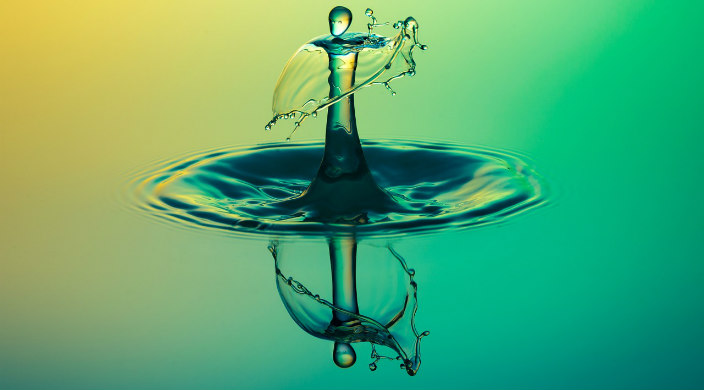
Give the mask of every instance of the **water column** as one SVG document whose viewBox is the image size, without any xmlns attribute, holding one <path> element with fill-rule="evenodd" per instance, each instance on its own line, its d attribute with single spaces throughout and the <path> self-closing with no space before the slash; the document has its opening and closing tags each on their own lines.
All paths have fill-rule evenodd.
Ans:
<svg viewBox="0 0 704 390">
<path fill-rule="evenodd" d="M 339 101 L 328 108 L 324 156 L 315 181 L 326 187 L 342 182 L 351 182 L 352 185 L 361 178 L 370 174 L 364 158 L 357 130 L 354 106 L 354 94 Z M 356 259 L 357 243 L 353 236 L 342 237 L 337 236 L 330 239 L 329 244 L 333 293 L 333 305 L 349 312 L 358 313 L 356 285 Z M 357 62 L 357 51 L 344 54 L 328 53 L 330 75 L 328 79 L 330 88 L 329 97 L 336 98 L 354 86 L 355 73 Z M 352 15 L 349 9 L 339 6 L 332 9 L 329 15 L 330 32 L 338 40 L 342 41 L 341 35 L 348 29 L 352 19 Z M 344 368 L 352 366 L 356 360 L 356 353 L 350 344 L 335 341 L 333 352 L 333 359 L 336 365 Z M 333 309 L 332 325 L 339 326 L 355 319 Z M 337 188 L 335 192 L 339 192 L 344 189 Z"/>
<path fill-rule="evenodd" d="M 354 102 L 355 95 L 351 94 L 331 105 L 327 109 L 325 144 L 323 158 L 316 176 L 300 199 L 307 206 L 313 206 L 316 210 L 316 219 L 332 222 L 358 224 L 367 222 L 367 212 L 374 210 L 388 210 L 393 201 L 389 195 L 376 184 L 366 163 L 357 129 Z M 333 36 L 332 45 L 327 48 L 330 74 L 328 78 L 330 99 L 337 98 L 352 89 L 355 83 L 355 72 L 357 65 L 358 51 L 349 49 L 350 45 L 343 34 L 349 26 L 352 18 L 351 12 L 346 7 L 335 7 L 329 14 L 330 31 Z"/>
</svg>

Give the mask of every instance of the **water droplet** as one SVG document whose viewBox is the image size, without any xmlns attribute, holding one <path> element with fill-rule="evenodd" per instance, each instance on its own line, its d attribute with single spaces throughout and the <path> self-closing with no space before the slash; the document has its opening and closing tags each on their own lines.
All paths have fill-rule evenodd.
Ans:
<svg viewBox="0 0 704 390">
<path fill-rule="evenodd" d="M 290 136 L 289 138 L 288 136 L 285 140 L 286 142 L 290 142 L 291 140 Z"/>
<path fill-rule="evenodd" d="M 377 365 L 373 362 L 369 364 L 369 368 L 371 371 L 375 371 L 377 369 Z"/>
<path fill-rule="evenodd" d="M 284 114 L 283 117 L 284 119 L 288 119 L 289 118 L 289 114 Z"/>
<path fill-rule="evenodd" d="M 408 271 L 408 272 L 410 276 L 414 276 L 415 274 L 415 270 L 413 268 L 409 268 Z"/>
<path fill-rule="evenodd" d="M 369 8 L 367 8 L 365 12 L 365 15 L 369 17 L 371 17 L 373 14 L 373 10 Z"/>
<path fill-rule="evenodd" d="M 336 365 L 341 368 L 348 368 L 355 364 L 356 358 L 356 354 L 354 350 L 350 344 L 344 343 L 335 342 L 333 350 L 333 360 Z"/>
<path fill-rule="evenodd" d="M 421 45 L 420 48 L 422 50 L 427 50 L 428 48 L 428 46 L 426 45 Z"/>
<path fill-rule="evenodd" d="M 347 8 L 342 6 L 337 6 L 330 11 L 329 16 L 330 33 L 335 36 L 339 36 L 343 34 L 349 27 L 352 20 L 352 15 L 351 11 Z"/>
<path fill-rule="evenodd" d="M 391 94 L 392 96 L 396 96 L 396 92 L 394 91 L 392 91 Z"/>
<path fill-rule="evenodd" d="M 311 114 L 313 118 L 316 118 L 318 114 L 317 115 L 317 111 L 313 111 Z"/>
<path fill-rule="evenodd" d="M 409 16 L 404 22 L 404 25 L 406 29 L 409 29 L 414 30 L 418 28 L 418 24 L 416 20 L 412 17 Z"/>
<path fill-rule="evenodd" d="M 403 22 L 401 21 L 399 21 L 395 23 L 394 22 L 393 27 L 396 29 L 400 29 L 403 24 Z"/>
<path fill-rule="evenodd" d="M 265 130 L 271 130 L 271 124 L 270 126 L 269 124 L 265 126 Z"/>
<path fill-rule="evenodd" d="M 425 337 L 423 336 L 427 336 L 431 333 L 428 331 L 424 331 L 421 335 L 421 336 Z"/>
</svg>

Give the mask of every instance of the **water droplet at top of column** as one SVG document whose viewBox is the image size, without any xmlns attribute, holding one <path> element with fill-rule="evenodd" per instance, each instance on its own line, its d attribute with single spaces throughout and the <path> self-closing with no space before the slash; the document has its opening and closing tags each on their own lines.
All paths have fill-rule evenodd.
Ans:
<svg viewBox="0 0 704 390">
<path fill-rule="evenodd" d="M 351 11 L 347 8 L 342 6 L 337 6 L 330 11 L 329 15 L 330 33 L 334 36 L 341 36 L 349 27 L 351 23 L 352 19 L 352 15 Z"/>
</svg>

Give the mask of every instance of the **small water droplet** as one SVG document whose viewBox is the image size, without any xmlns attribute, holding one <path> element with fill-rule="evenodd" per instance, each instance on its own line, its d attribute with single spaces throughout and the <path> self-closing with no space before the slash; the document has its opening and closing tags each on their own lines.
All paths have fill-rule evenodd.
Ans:
<svg viewBox="0 0 704 390">
<path fill-rule="evenodd" d="M 425 337 L 423 336 L 427 336 L 431 333 L 428 331 L 424 331 L 421 335 L 421 336 Z"/>
<path fill-rule="evenodd" d="M 349 27 L 352 20 L 352 15 L 351 11 L 347 8 L 342 6 L 337 6 L 330 11 L 329 16 L 330 33 L 335 36 L 339 36 L 343 34 Z"/>
<path fill-rule="evenodd" d="M 373 10 L 369 8 L 367 8 L 365 12 L 365 15 L 369 17 L 373 15 Z"/>
<path fill-rule="evenodd" d="M 418 28 L 418 24 L 416 20 L 412 17 L 409 16 L 404 22 L 404 25 L 406 29 L 410 29 L 413 30 Z"/>
<path fill-rule="evenodd" d="M 344 343 L 335 342 L 333 350 L 333 360 L 336 365 L 341 368 L 348 368 L 352 366 L 356 361 L 356 354 L 354 350 L 350 344 Z"/>
<path fill-rule="evenodd" d="M 391 94 L 392 96 L 396 96 L 396 92 L 394 91 L 392 91 Z"/>
<path fill-rule="evenodd" d="M 271 124 L 270 126 L 269 124 L 265 126 L 265 130 L 271 130 Z"/>
<path fill-rule="evenodd" d="M 311 114 L 313 118 L 316 118 L 318 114 L 317 115 L 317 111 L 313 111 Z"/>
<path fill-rule="evenodd" d="M 377 369 L 377 365 L 373 362 L 369 364 L 369 368 L 371 371 L 375 371 Z"/>
<path fill-rule="evenodd" d="M 289 118 L 289 114 L 284 114 L 283 117 L 284 119 L 288 119 Z"/>
<path fill-rule="evenodd" d="M 288 136 L 285 140 L 286 142 L 290 142 L 291 140 L 290 136 L 289 138 Z"/>
<path fill-rule="evenodd" d="M 408 271 L 408 272 L 410 276 L 414 276 L 415 274 L 415 270 L 413 268 L 409 268 Z"/>
<path fill-rule="evenodd" d="M 426 45 L 421 45 L 420 48 L 422 50 L 427 50 L 428 48 L 428 46 Z"/>
</svg>

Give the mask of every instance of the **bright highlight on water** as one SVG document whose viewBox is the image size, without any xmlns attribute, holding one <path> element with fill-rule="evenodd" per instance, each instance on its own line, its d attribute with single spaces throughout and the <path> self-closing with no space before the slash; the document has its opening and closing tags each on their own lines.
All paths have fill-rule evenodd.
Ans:
<svg viewBox="0 0 704 390">
<path fill-rule="evenodd" d="M 325 143 L 278 143 L 204 151 L 156 164 L 137 174 L 130 185 L 136 206 L 151 215 L 183 226 L 227 234 L 272 240 L 268 248 L 274 260 L 277 289 L 291 318 L 307 333 L 332 342 L 332 361 L 341 368 L 351 367 L 359 359 L 352 344 L 368 341 L 372 346 L 370 370 L 375 371 L 380 360 L 396 360 L 409 375 L 416 375 L 420 366 L 420 340 L 429 333 L 417 331 L 414 320 L 418 307 L 415 271 L 409 268 L 401 255 L 390 246 L 384 249 L 389 261 L 374 260 L 373 268 L 361 273 L 357 253 L 359 240 L 477 227 L 501 221 L 545 203 L 544 181 L 523 158 L 504 152 L 449 144 L 391 140 L 365 141 L 363 149 L 357 126 L 354 100 L 361 87 L 381 84 L 394 94 L 391 82 L 402 77 L 416 75 L 415 48 L 428 49 L 418 41 L 419 23 L 412 17 L 393 23 L 380 23 L 370 8 L 366 10 L 368 33 L 347 32 L 353 19 L 350 9 L 335 6 L 327 16 L 330 34 L 318 37 L 303 45 L 288 61 L 277 83 L 273 98 L 273 119 L 265 126 L 268 131 L 279 119 L 294 119 L 294 132 L 306 118 L 327 110 Z M 304 259 L 287 257 L 281 241 L 293 238 L 325 240 L 329 250 L 329 264 L 302 270 Z M 328 270 L 329 295 L 325 296 L 313 289 L 306 280 L 324 269 Z M 398 31 L 392 38 L 373 33 L 373 29 L 389 25 Z M 359 299 L 359 285 L 372 285 L 371 302 Z M 375 283 L 363 283 L 376 275 L 384 277 Z M 378 353 L 377 347 L 389 349 L 391 354 Z"/>
</svg>

